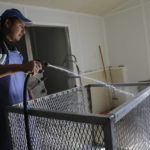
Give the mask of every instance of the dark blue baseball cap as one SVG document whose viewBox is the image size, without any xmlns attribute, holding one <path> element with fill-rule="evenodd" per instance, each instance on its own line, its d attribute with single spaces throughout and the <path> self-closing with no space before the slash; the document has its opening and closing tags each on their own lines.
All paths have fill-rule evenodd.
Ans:
<svg viewBox="0 0 150 150">
<path fill-rule="evenodd" d="M 8 19 L 6 18 L 16 17 L 21 20 L 28 24 L 32 23 L 33 22 L 25 17 L 24 16 L 20 11 L 14 8 L 11 9 L 9 9 L 5 10 L 1 16 L 1 20 Z"/>
</svg>

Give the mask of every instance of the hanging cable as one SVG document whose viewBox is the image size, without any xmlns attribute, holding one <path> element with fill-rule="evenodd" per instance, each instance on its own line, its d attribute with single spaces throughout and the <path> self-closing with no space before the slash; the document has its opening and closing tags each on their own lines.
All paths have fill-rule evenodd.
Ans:
<svg viewBox="0 0 150 150">
<path fill-rule="evenodd" d="M 28 150 L 32 150 L 31 141 L 30 137 L 29 122 L 28 114 L 27 101 L 27 85 L 31 74 L 28 74 L 25 80 L 24 85 L 23 99 L 24 113 L 25 128 L 26 133 L 26 137 Z"/>
</svg>

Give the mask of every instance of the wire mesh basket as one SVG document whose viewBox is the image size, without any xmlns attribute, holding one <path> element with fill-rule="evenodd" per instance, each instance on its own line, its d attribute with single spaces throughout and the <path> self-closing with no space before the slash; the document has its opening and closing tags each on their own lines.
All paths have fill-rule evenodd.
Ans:
<svg viewBox="0 0 150 150">
<path fill-rule="evenodd" d="M 78 87 L 75 88 L 40 98 L 33 100 L 28 102 L 28 108 L 29 122 L 31 141 L 32 149 L 35 150 L 150 150 L 150 123 L 149 119 L 150 111 L 150 87 L 141 92 L 136 96 L 129 100 L 112 111 L 106 115 L 95 114 L 91 114 L 91 98 L 89 91 L 88 93 L 90 87 Z M 10 135 L 11 146 L 13 150 L 26 150 L 27 148 L 25 133 L 25 128 L 23 110 L 23 104 L 19 104 L 14 106 L 8 107 L 8 119 L 9 123 Z"/>
<path fill-rule="evenodd" d="M 90 116 L 89 103 L 87 92 L 86 88 L 82 87 L 83 88 L 79 87 L 47 96 L 33 100 L 28 102 L 29 116 L 29 123 L 31 140 L 32 148 L 36 150 L 72 150 L 83 149 L 87 150 L 89 149 L 104 150 L 105 146 L 104 137 L 104 126 L 105 122 L 108 122 L 109 118 L 100 119 L 96 119 L 95 116 Z M 26 139 L 25 134 L 25 130 L 24 117 L 22 108 L 23 104 L 22 103 L 8 108 L 8 114 L 11 137 L 11 145 L 14 150 L 23 150 L 27 149 Z"/>
</svg>

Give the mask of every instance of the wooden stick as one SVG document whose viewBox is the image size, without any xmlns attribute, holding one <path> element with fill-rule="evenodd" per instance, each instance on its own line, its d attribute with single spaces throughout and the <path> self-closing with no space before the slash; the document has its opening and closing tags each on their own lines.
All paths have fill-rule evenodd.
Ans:
<svg viewBox="0 0 150 150">
<path fill-rule="evenodd" d="M 104 76 L 107 84 L 108 82 L 107 75 L 104 62 L 102 51 L 100 44 L 99 46 L 100 56 L 101 56 L 103 68 L 104 72 Z"/>
<path fill-rule="evenodd" d="M 99 50 L 102 62 L 104 72 L 104 76 L 106 81 L 107 84 L 108 82 L 108 80 L 106 71 L 103 57 L 101 46 L 99 44 Z M 110 90 L 108 89 L 109 103 L 112 108 L 112 102 Z"/>
</svg>

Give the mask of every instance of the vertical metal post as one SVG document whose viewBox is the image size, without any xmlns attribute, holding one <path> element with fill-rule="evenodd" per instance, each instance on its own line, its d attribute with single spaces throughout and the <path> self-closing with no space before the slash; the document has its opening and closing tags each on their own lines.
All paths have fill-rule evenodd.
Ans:
<svg viewBox="0 0 150 150">
<path fill-rule="evenodd" d="M 93 113 L 92 104 L 91 90 L 91 86 L 89 84 L 87 87 L 86 85 L 88 97 L 89 105 L 89 109 L 91 113 Z M 95 134 L 94 125 L 92 125 L 92 132 L 91 130 L 92 138 L 92 145 L 95 146 L 96 144 L 95 138 Z"/>
<path fill-rule="evenodd" d="M 73 63 L 72 61 L 69 61 L 69 57 L 72 56 L 71 44 L 70 40 L 69 29 L 68 27 L 63 28 L 65 29 L 65 34 L 67 49 L 66 48 L 67 52 L 66 60 L 65 60 L 67 64 L 67 66 L 70 70 L 74 70 Z M 68 84 L 68 88 L 70 88 L 74 87 L 75 84 L 76 86 L 76 82 L 75 78 L 68 78 L 67 83 Z M 67 60 L 68 58 L 68 62 Z"/>
<path fill-rule="evenodd" d="M 26 30 L 25 40 L 27 49 L 27 54 L 29 62 L 31 60 L 33 60 L 33 56 L 31 44 L 29 32 L 30 31 Z"/>
<path fill-rule="evenodd" d="M 89 84 L 87 87 L 86 85 L 88 95 L 89 107 L 90 112 L 93 113 L 92 103 L 91 90 L 91 86 Z"/>
<path fill-rule="evenodd" d="M 5 113 L 6 123 L 7 129 L 7 133 L 6 133 L 8 137 L 8 141 L 9 147 L 10 150 L 13 150 L 13 146 L 11 134 L 11 129 L 10 125 L 9 118 L 8 119 L 9 115 L 8 109 L 6 106 L 5 111 L 6 109 Z"/>
<path fill-rule="evenodd" d="M 111 118 L 109 119 L 108 120 L 104 125 L 103 127 L 104 133 L 104 138 L 105 146 L 106 150 L 117 150 L 116 145 L 116 141 L 115 132 L 114 123 Z"/>
</svg>

